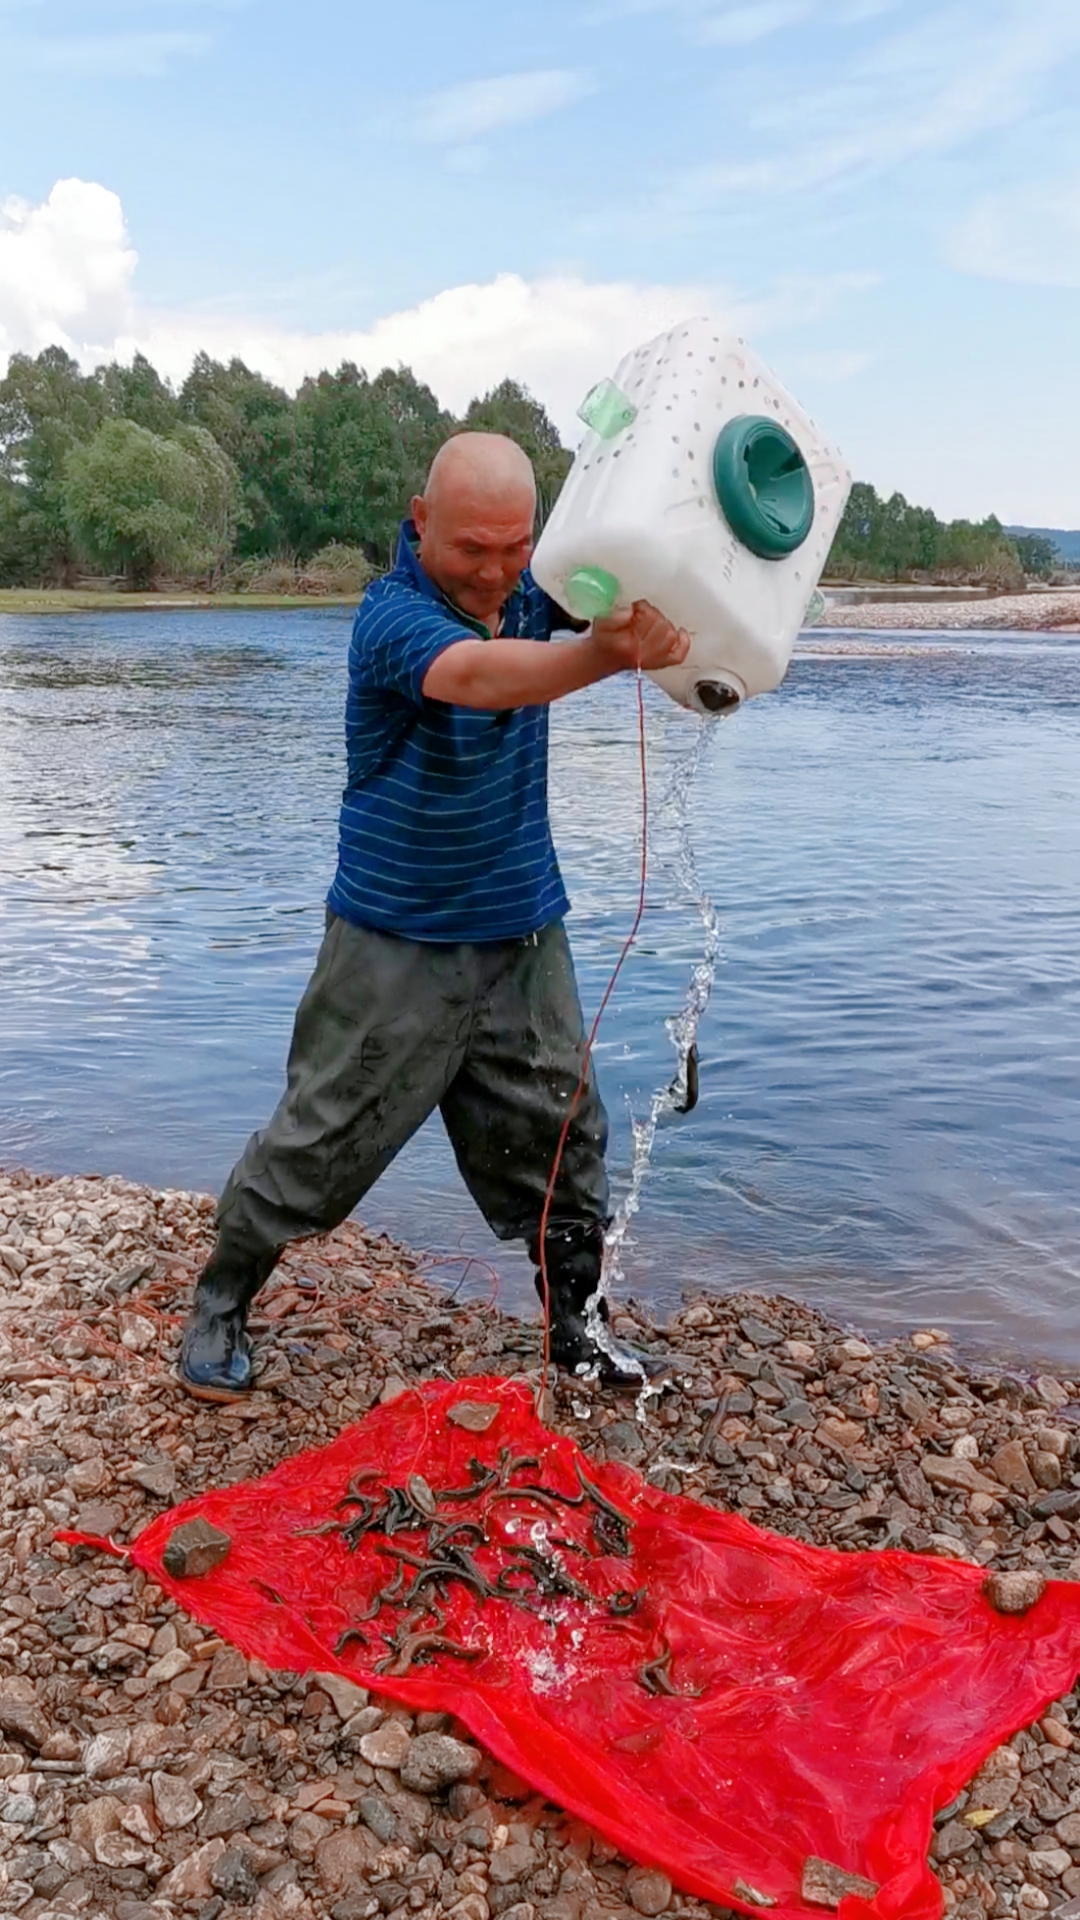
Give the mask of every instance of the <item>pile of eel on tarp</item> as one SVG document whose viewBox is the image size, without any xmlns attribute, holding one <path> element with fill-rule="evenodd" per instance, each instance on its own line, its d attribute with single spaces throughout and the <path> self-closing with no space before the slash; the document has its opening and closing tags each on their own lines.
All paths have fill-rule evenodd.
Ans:
<svg viewBox="0 0 1080 1920">
<path fill-rule="evenodd" d="M 475 1379 L 406 1392 L 322 1449 L 292 1457 L 263 1479 L 209 1493 L 159 1518 L 134 1542 L 129 1555 L 198 1619 L 271 1667 L 339 1673 L 422 1710 L 451 1710 L 504 1763 L 637 1859 L 663 1869 L 685 1890 L 737 1909 L 803 1913 L 842 1903 L 844 1918 L 934 1920 L 943 1898 L 926 1859 L 934 1811 L 950 1802 L 988 1754 L 1073 1682 L 1080 1665 L 1080 1586 L 1052 1582 L 1027 1612 L 1005 1615 L 988 1602 L 981 1568 L 902 1553 L 835 1553 L 769 1534 L 730 1514 L 656 1490 L 622 1466 L 592 1466 L 573 1442 L 544 1428 L 522 1383 Z"/>
</svg>

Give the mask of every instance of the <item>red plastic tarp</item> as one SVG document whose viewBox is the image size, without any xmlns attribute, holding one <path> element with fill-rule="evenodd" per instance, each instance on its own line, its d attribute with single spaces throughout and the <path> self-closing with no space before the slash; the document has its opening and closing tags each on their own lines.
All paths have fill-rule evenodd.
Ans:
<svg viewBox="0 0 1080 1920">
<path fill-rule="evenodd" d="M 764 1532 L 735 1515 L 656 1490 L 623 1466 L 592 1467 L 573 1442 L 542 1427 L 522 1383 L 477 1378 L 409 1390 L 322 1449 L 293 1456 L 263 1479 L 211 1492 L 157 1518 L 133 1544 L 130 1557 L 197 1619 L 273 1668 L 338 1673 L 420 1710 L 450 1710 L 496 1756 L 553 1801 L 585 1819 L 634 1859 L 662 1869 L 685 1891 L 753 1913 L 736 1880 L 775 1900 L 777 1920 L 810 1912 L 799 1892 L 805 1858 L 813 1854 L 880 1884 L 873 1901 L 847 1896 L 843 1920 L 937 1920 L 942 1890 L 926 1863 L 934 1811 L 949 1803 L 994 1748 L 1071 1687 L 1080 1665 L 1080 1586 L 1054 1581 L 1027 1615 L 1002 1617 L 984 1600 L 980 1568 L 892 1551 L 839 1554 Z M 470 1485 L 470 1460 L 494 1467 L 504 1454 L 537 1456 L 539 1467 L 516 1469 L 510 1484 L 546 1485 L 576 1499 L 579 1469 L 628 1520 L 629 1557 L 595 1551 L 619 1542 L 594 1530 L 596 1503 L 556 1509 L 522 1495 L 483 1505 L 492 1538 L 556 1555 L 596 1599 L 551 1598 L 530 1611 L 455 1583 L 446 1593 L 444 1636 L 481 1653 L 471 1662 L 429 1650 L 404 1674 L 373 1672 L 395 1620 L 391 1609 L 362 1627 L 369 1640 L 333 1649 L 400 1565 L 376 1549 L 396 1544 L 424 1558 L 422 1534 L 361 1534 L 352 1551 L 338 1533 L 303 1534 L 332 1518 L 352 1477 L 373 1469 L 366 1493 L 421 1475 L 433 1491 Z M 161 1554 L 175 1526 L 201 1514 L 233 1540 L 224 1565 L 200 1578 L 171 1579 Z M 447 1417 L 462 1400 L 498 1406 L 487 1432 L 468 1432 Z M 500 1551 L 476 1545 L 475 1560 L 494 1579 Z M 439 1513 L 476 1517 L 466 1501 Z"/>
</svg>

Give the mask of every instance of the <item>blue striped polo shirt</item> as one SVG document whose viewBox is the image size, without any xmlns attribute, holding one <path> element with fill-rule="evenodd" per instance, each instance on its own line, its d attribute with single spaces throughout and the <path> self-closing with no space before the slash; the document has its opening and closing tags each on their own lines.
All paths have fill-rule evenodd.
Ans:
<svg viewBox="0 0 1080 1920">
<path fill-rule="evenodd" d="M 355 617 L 350 649 L 346 726 L 348 777 L 340 815 L 338 868 L 327 902 L 333 912 L 354 923 L 430 943 L 489 942 L 526 936 L 563 915 L 569 909 L 550 833 L 547 800 L 548 707 L 532 706 L 499 712 L 479 711 L 423 697 L 422 684 L 431 665 L 447 647 L 487 630 L 454 606 L 419 565 L 414 525 L 403 524 L 395 567 L 368 589 Z M 574 625 L 526 572 L 503 608 L 501 636 L 547 641 L 554 630 Z"/>
</svg>

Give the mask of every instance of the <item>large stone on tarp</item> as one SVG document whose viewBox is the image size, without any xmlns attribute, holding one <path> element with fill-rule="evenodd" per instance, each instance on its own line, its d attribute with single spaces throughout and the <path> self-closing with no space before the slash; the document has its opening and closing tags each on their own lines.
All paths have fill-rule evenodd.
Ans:
<svg viewBox="0 0 1080 1920">
<path fill-rule="evenodd" d="M 181 1524 L 172 1531 L 162 1553 L 162 1562 L 167 1572 L 174 1578 L 201 1577 L 223 1563 L 229 1552 L 232 1544 L 230 1536 L 201 1517 Z"/>
</svg>

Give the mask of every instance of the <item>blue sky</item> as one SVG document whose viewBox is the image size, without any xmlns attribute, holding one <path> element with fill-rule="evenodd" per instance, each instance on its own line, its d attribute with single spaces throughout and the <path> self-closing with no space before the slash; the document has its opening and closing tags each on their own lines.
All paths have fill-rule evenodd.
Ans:
<svg viewBox="0 0 1080 1920">
<path fill-rule="evenodd" d="M 511 371 L 528 380 L 571 434 L 577 397 L 637 340 L 704 306 L 730 318 L 842 446 L 859 475 L 947 513 L 1080 527 L 1080 464 L 1072 447 L 1080 396 L 1080 0 L 502 0 L 417 0 L 405 10 L 324 0 L 0 0 L 0 355 L 61 339 L 86 360 L 139 345 L 178 378 L 198 345 L 242 354 L 289 383 L 346 353 L 370 367 L 406 359 L 454 406 Z"/>
</svg>

